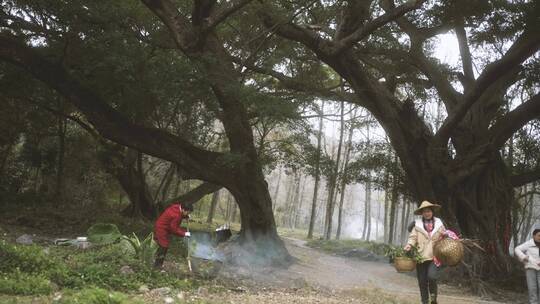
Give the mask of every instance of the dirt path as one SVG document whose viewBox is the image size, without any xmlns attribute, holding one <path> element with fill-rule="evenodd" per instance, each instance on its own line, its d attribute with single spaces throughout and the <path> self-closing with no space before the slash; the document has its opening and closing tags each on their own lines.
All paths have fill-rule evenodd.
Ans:
<svg viewBox="0 0 540 304">
<path fill-rule="evenodd" d="M 420 303 L 416 278 L 413 274 L 399 274 L 390 264 L 383 262 L 371 262 L 350 258 L 330 255 L 305 246 L 305 241 L 285 237 L 285 242 L 290 254 L 299 260 L 288 269 L 284 270 L 269 269 L 259 274 L 251 274 L 250 279 L 257 281 L 263 288 L 258 290 L 254 289 L 244 295 L 236 295 L 232 297 L 231 303 L 278 303 L 273 301 L 281 294 L 288 294 L 282 290 L 299 289 L 310 286 L 317 292 L 308 294 L 303 297 L 299 294 L 296 303 Z M 440 288 L 439 304 L 456 304 L 485 303 L 502 304 L 503 302 L 490 301 L 481 299 L 449 286 L 441 285 Z M 378 301 L 377 294 L 389 296 L 388 300 Z M 263 295 L 270 292 L 272 287 L 282 291 L 274 292 L 274 296 Z"/>
<path fill-rule="evenodd" d="M 341 290 L 355 288 L 377 288 L 394 291 L 397 290 L 416 290 L 416 282 L 414 277 L 397 273 L 388 263 L 368 262 L 355 259 L 330 255 L 305 246 L 305 242 L 301 240 L 291 239 L 286 239 L 287 248 L 292 255 L 300 260 L 288 270 L 302 276 L 308 282 L 320 287 Z"/>
</svg>

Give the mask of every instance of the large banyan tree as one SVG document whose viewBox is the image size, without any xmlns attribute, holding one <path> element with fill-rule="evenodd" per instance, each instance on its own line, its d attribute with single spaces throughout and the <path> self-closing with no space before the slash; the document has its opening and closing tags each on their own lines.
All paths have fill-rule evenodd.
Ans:
<svg viewBox="0 0 540 304">
<path fill-rule="evenodd" d="M 263 257 L 262 262 L 276 259 L 283 260 L 288 254 L 282 242 L 277 235 L 271 200 L 254 140 L 252 127 L 255 114 L 251 101 L 264 99 L 263 95 L 248 86 L 242 68 L 233 64 L 233 49 L 229 48 L 236 38 L 227 31 L 218 31 L 224 21 L 252 1 L 194 1 L 146 0 L 138 2 L 80 1 L 61 2 L 60 1 L 2 1 L 0 27 L 0 58 L 7 63 L 20 67 L 53 89 L 76 108 L 102 137 L 149 155 L 175 163 L 182 170 L 184 178 L 200 180 L 227 188 L 234 197 L 240 209 L 242 226 L 239 243 L 252 249 L 243 252 Z M 191 78 L 193 90 L 207 90 L 212 96 L 205 109 L 212 112 L 224 131 L 230 151 L 222 152 L 205 149 L 191 140 L 158 125 L 147 124 L 143 116 L 128 115 L 130 106 L 119 107 L 116 102 L 120 95 L 129 93 L 130 88 L 126 88 L 119 93 L 113 94 L 105 88 L 115 82 L 104 73 L 96 74 L 97 67 L 105 67 L 112 71 L 131 63 L 128 55 L 132 48 L 149 48 L 149 59 L 158 58 L 176 67 L 174 63 L 180 57 L 189 62 L 189 66 L 177 69 L 178 81 Z M 143 104 L 164 103 L 167 96 L 160 96 L 151 87 Z M 179 93 L 178 103 L 187 98 L 200 98 L 190 95 L 190 89 Z M 156 50 L 169 50 L 169 56 L 156 56 Z M 96 58 L 92 50 L 103 51 L 104 58 Z M 163 77 L 175 77 L 174 73 L 164 73 Z M 113 60 L 117 57 L 124 57 L 123 61 Z M 132 96 L 135 100 L 142 96 Z"/>
<path fill-rule="evenodd" d="M 265 1 L 259 13 L 265 25 L 279 36 L 308 50 L 321 62 L 332 68 L 346 83 L 346 90 L 309 87 L 309 83 L 293 82 L 291 78 L 268 66 L 254 67 L 280 80 L 291 89 L 317 92 L 321 96 L 333 96 L 360 105 L 370 111 L 384 129 L 401 162 L 410 192 L 417 201 L 430 200 L 443 205 L 444 218 L 467 237 L 482 240 L 489 254 L 497 256 L 503 260 L 507 257 L 511 231 L 511 210 L 514 201 L 513 188 L 540 179 L 540 160 L 531 160 L 530 171 L 517 172 L 503 160 L 501 154 L 505 144 L 519 130 L 538 122 L 540 115 L 539 77 L 540 19 L 538 5 L 527 1 L 404 1 L 385 0 L 377 1 L 349 0 L 345 1 L 301 1 L 276 5 L 273 1 Z M 460 65 L 455 67 L 443 64 L 435 57 L 433 49 L 439 35 L 454 35 L 459 46 Z M 443 104 L 446 112 L 445 118 L 440 126 L 433 126 L 420 109 L 430 102 Z"/>
</svg>

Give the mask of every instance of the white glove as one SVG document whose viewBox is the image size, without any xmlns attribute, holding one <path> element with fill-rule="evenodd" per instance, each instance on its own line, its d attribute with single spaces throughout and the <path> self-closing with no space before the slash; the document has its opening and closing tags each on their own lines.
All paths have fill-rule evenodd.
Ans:
<svg viewBox="0 0 540 304">
<path fill-rule="evenodd" d="M 187 233 L 186 231 L 184 236 L 186 237 L 190 237 L 191 235 L 192 234 L 188 231 Z"/>
</svg>

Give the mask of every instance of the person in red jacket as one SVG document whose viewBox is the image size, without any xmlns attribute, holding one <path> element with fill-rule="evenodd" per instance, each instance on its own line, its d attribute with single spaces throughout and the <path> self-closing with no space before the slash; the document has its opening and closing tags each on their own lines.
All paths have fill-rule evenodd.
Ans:
<svg viewBox="0 0 540 304">
<path fill-rule="evenodd" d="M 173 234 L 182 237 L 190 237 L 190 233 L 180 226 L 183 218 L 189 218 L 189 213 L 194 209 L 190 204 L 174 203 L 166 208 L 164 212 L 160 215 L 155 224 L 154 233 L 154 238 L 159 246 L 156 255 L 154 266 L 157 270 L 162 267 L 170 242 L 170 235 Z"/>
</svg>

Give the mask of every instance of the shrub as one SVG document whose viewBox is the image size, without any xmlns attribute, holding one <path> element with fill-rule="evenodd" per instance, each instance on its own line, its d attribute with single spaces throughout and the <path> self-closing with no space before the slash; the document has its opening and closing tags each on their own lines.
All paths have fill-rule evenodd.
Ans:
<svg viewBox="0 0 540 304">
<path fill-rule="evenodd" d="M 314 248 L 320 249 L 327 252 L 338 254 L 343 254 L 349 251 L 354 249 L 361 248 L 370 249 L 370 243 L 362 240 L 310 240 L 307 245 Z"/>
<path fill-rule="evenodd" d="M 0 241 L 0 293 L 29 295 L 50 293 L 55 285 L 61 288 L 78 289 L 90 286 L 111 290 L 126 291 L 136 289 L 143 284 L 153 287 L 160 287 L 167 286 L 182 289 L 193 288 L 192 282 L 184 279 L 181 273 L 176 275 L 165 273 L 156 272 L 133 256 L 127 255 L 123 251 L 120 244 L 115 244 L 96 247 L 86 250 L 80 250 L 70 247 L 50 247 L 47 254 L 38 246 L 19 246 Z M 124 266 L 130 266 L 135 272 L 130 274 L 124 274 L 119 270 Z"/>
<path fill-rule="evenodd" d="M 367 242 L 369 243 L 368 248 L 371 251 L 376 254 L 381 255 L 385 255 L 392 246 L 392 245 L 384 243 L 371 242 Z"/>
<path fill-rule="evenodd" d="M 109 245 L 82 251 L 73 250 L 73 254 L 69 255 L 65 261 L 71 270 L 74 278 L 79 282 L 77 287 L 92 285 L 97 287 L 118 290 L 126 290 L 132 288 L 138 288 L 138 284 L 132 275 L 123 275 L 120 271 L 121 266 L 130 266 L 138 264 L 133 258 L 123 253 L 117 245 Z"/>
<path fill-rule="evenodd" d="M 324 251 L 340 255 L 346 254 L 348 252 L 354 249 L 361 248 L 369 250 L 372 253 L 381 256 L 388 255 L 388 252 L 395 248 L 394 246 L 384 243 L 379 243 L 370 241 L 356 240 L 311 240 L 306 244 L 310 247 L 320 249 Z"/>
<path fill-rule="evenodd" d="M 53 290 L 52 286 L 50 281 L 42 275 L 29 274 L 23 273 L 17 270 L 11 273 L 0 273 L 0 294 L 19 295 L 46 295 L 50 294 Z"/>
<path fill-rule="evenodd" d="M 122 242 L 120 243 L 125 253 L 134 253 L 133 255 L 141 262 L 150 267 L 153 264 L 156 251 L 158 246 L 153 238 L 153 233 L 150 233 L 145 239 L 141 241 L 135 233 L 130 237 L 126 236 L 122 236 Z"/>
<path fill-rule="evenodd" d="M 83 251 L 74 251 L 74 254 L 70 254 L 66 262 L 69 266 L 71 270 L 76 275 L 75 279 L 80 280 L 79 286 L 86 286 L 91 285 L 101 288 L 124 291 L 136 289 L 143 284 L 153 287 L 169 286 L 184 289 L 190 287 L 190 283 L 176 276 L 154 271 L 148 266 L 132 256 L 126 255 L 122 249 L 123 244 L 114 244 Z M 119 269 L 123 266 L 129 266 L 134 270 L 134 274 L 122 274 Z"/>
<path fill-rule="evenodd" d="M 121 249 L 118 244 L 114 244 L 110 245 L 98 247 L 94 247 L 83 251 L 70 249 L 71 253 L 67 257 L 66 261 L 68 265 L 77 267 L 83 264 L 87 264 L 98 263 L 110 265 L 115 264 L 124 264 L 134 260 L 130 256 L 125 254 Z"/>
<path fill-rule="evenodd" d="M 121 238 L 121 234 L 117 226 L 113 224 L 100 223 L 96 223 L 90 227 L 87 231 L 88 236 L 88 240 L 92 243 L 100 245 L 111 244 L 115 242 Z"/>
<path fill-rule="evenodd" d="M 60 286 L 71 287 L 76 287 L 80 285 L 76 276 L 73 275 L 67 266 L 48 255 L 38 246 L 19 246 L 7 243 L 3 240 L 0 244 L 0 273 L 3 273 L 5 277 L 11 277 L 13 273 L 33 275 L 38 277 L 46 278 L 51 281 Z"/>
<path fill-rule="evenodd" d="M 31 273 L 41 273 L 55 266 L 49 257 L 46 256 L 41 247 L 35 245 L 27 246 L 18 246 L 6 243 L 5 241 L 0 241 L 0 271 L 5 273 L 14 271 L 18 269 L 22 272 Z"/>
</svg>

